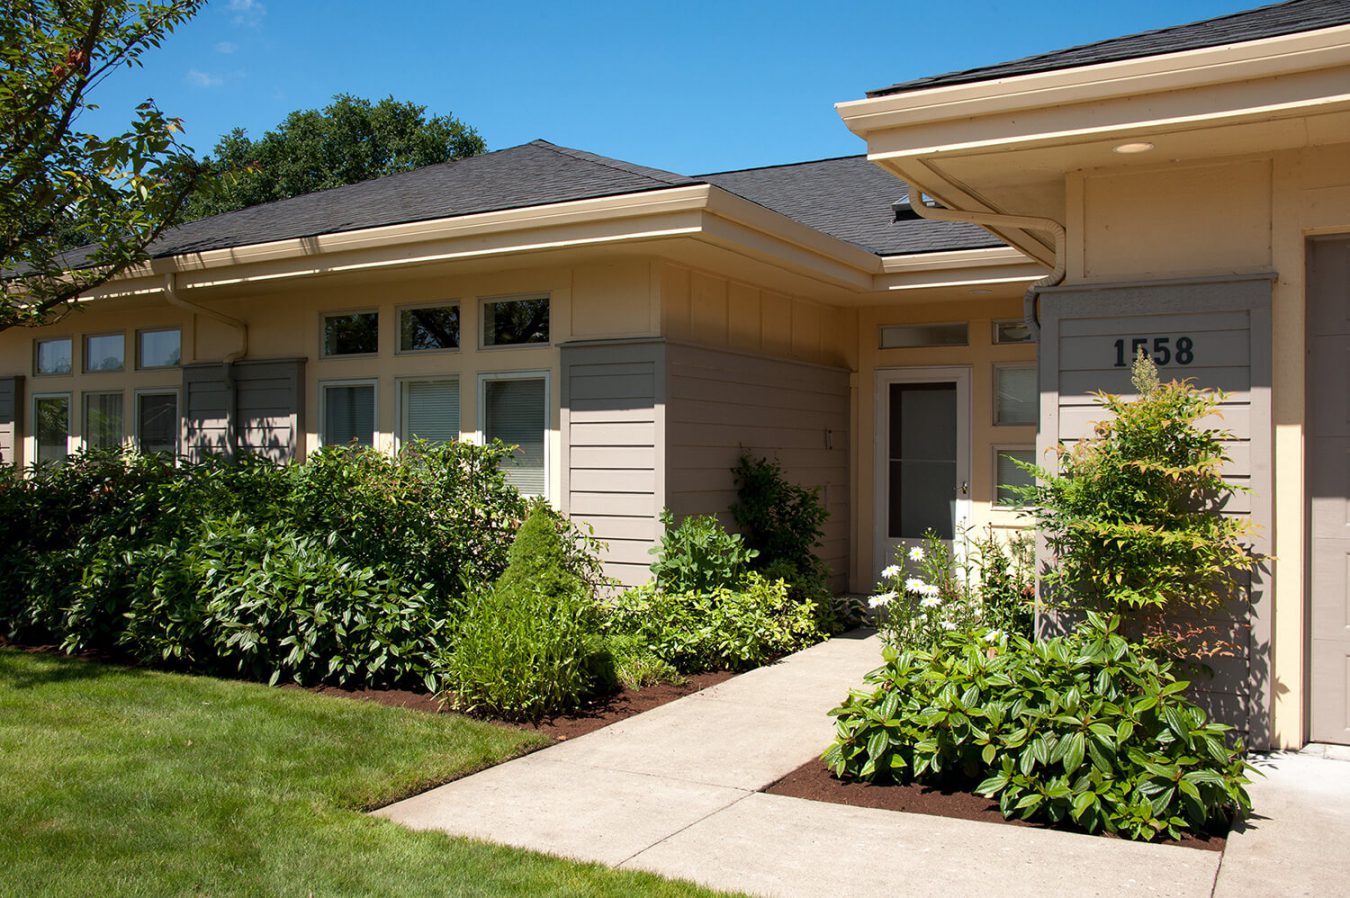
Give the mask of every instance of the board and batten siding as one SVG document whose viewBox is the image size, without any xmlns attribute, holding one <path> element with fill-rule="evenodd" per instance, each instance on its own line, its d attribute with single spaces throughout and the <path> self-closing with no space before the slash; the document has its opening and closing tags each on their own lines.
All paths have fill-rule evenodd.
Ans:
<svg viewBox="0 0 1350 898">
<path fill-rule="evenodd" d="M 18 448 L 21 444 L 22 376 L 0 378 L 0 464 L 13 465 L 18 462 Z"/>
<path fill-rule="evenodd" d="M 1231 431 L 1225 475 L 1251 492 L 1236 495 L 1224 513 L 1249 517 L 1256 526 L 1252 539 L 1256 552 L 1270 554 L 1272 511 L 1271 338 L 1271 278 L 1263 276 L 1146 284 L 1057 287 L 1043 292 L 1041 302 L 1039 459 L 1053 466 L 1053 448 L 1060 443 L 1071 444 L 1092 434 L 1093 425 L 1104 415 L 1091 393 L 1097 390 L 1131 396 L 1130 366 L 1138 344 L 1155 358 L 1162 379 L 1189 378 L 1200 387 L 1222 389 L 1226 395 L 1214 425 Z M 1271 657 L 1272 594 L 1267 571 L 1255 576 L 1247 591 L 1207 618 L 1237 649 L 1234 657 L 1208 658 L 1213 677 L 1192 676 L 1197 699 L 1216 717 L 1246 733 L 1250 746 L 1263 747 L 1270 745 L 1272 708 Z"/>
<path fill-rule="evenodd" d="M 849 563 L 849 490 L 850 374 L 847 369 L 671 342 L 667 346 L 668 382 L 665 412 L 666 454 L 666 502 L 677 518 L 692 514 L 717 514 L 734 530 L 729 508 L 737 497 L 732 470 L 742 452 L 779 461 L 788 480 L 819 491 L 829 513 L 821 545 L 816 550 L 832 571 L 831 588 L 844 591 Z"/>
<path fill-rule="evenodd" d="M 652 548 L 657 544 L 660 526 L 658 516 L 665 502 L 663 424 L 665 393 L 666 345 L 656 338 L 568 343 L 561 346 L 560 425 L 562 429 L 562 510 L 583 528 L 589 526 L 606 547 L 601 556 L 606 575 L 628 587 L 649 580 Z"/>
<path fill-rule="evenodd" d="M 238 452 L 260 454 L 280 463 L 297 458 L 304 412 L 305 359 L 247 360 L 232 363 L 235 393 L 234 447 Z M 224 368 L 219 362 L 185 366 L 183 370 L 182 410 L 185 454 L 195 459 L 211 454 L 231 453 L 229 394 Z"/>
</svg>

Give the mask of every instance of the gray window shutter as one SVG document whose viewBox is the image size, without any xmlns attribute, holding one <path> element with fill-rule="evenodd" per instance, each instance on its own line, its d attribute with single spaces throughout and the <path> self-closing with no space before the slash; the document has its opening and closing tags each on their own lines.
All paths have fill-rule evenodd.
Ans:
<svg viewBox="0 0 1350 898">
<path fill-rule="evenodd" d="M 375 388 L 373 384 L 354 384 L 350 385 L 330 385 L 325 387 L 323 437 L 323 445 L 346 445 L 353 442 L 363 446 L 372 446 L 375 427 Z"/>
<path fill-rule="evenodd" d="M 439 442 L 450 442 L 458 439 L 460 434 L 460 400 L 458 380 L 448 379 L 432 381 L 408 381 L 403 384 L 402 405 L 403 426 L 401 435 L 403 440 L 422 439 Z"/>
<path fill-rule="evenodd" d="M 525 495 L 543 496 L 546 488 L 545 443 L 547 432 L 547 416 L 545 380 L 541 378 L 488 380 L 485 385 L 485 438 L 494 439 L 519 447 L 512 458 L 503 464 L 508 480 Z"/>
</svg>

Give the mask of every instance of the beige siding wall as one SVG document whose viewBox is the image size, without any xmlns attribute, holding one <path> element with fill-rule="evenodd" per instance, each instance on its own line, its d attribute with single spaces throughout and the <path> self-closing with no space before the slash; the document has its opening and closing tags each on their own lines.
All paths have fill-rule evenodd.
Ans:
<svg viewBox="0 0 1350 898">
<path fill-rule="evenodd" d="M 818 489 L 829 513 L 822 544 L 816 551 L 835 573 L 833 588 L 844 590 L 850 552 L 849 466 L 849 371 L 839 368 L 774 359 L 758 355 L 673 343 L 667 346 L 669 383 L 665 417 L 667 462 L 666 501 L 676 516 L 716 513 L 734 527 L 728 509 L 735 500 L 735 486 L 731 471 L 742 452 L 779 460 L 790 481 Z"/>
<path fill-rule="evenodd" d="M 771 291 L 724 277 L 668 263 L 661 267 L 660 282 L 663 334 L 670 340 L 847 368 L 854 361 L 853 336 L 857 312 Z"/>
<path fill-rule="evenodd" d="M 1271 335 L 1272 369 L 1273 517 L 1273 669 L 1276 743 L 1282 746 L 1301 746 L 1307 729 L 1305 579 L 1307 552 L 1304 433 L 1306 424 L 1306 320 L 1305 301 L 1306 243 L 1308 236 L 1350 232 L 1350 145 L 1340 144 L 1243 157 L 1217 158 L 1195 164 L 1165 164 L 1073 173 L 1067 179 L 1068 281 L 1072 284 L 1166 279 L 1274 271 Z M 1310 141 L 1318 138 L 1311 124 L 1306 135 Z"/>
<path fill-rule="evenodd" d="M 993 344 L 994 321 L 1016 321 L 1022 318 L 1021 299 L 1010 297 L 936 303 L 913 302 L 861 309 L 856 334 L 859 361 L 854 419 L 853 460 L 856 482 L 853 566 L 849 577 L 852 590 L 870 591 L 878 571 L 888 560 L 876 556 L 876 503 L 883 500 L 877 469 L 875 420 L 877 403 L 876 374 L 880 370 L 962 366 L 970 371 L 971 525 L 980 529 L 989 524 L 1001 529 L 1026 525 L 1016 512 L 996 506 L 997 480 L 995 469 L 997 450 L 1035 448 L 1036 426 L 995 425 L 995 377 L 998 366 L 1035 364 L 1035 344 Z M 969 339 L 968 346 L 880 349 L 881 330 L 885 325 L 967 322 Z"/>
<path fill-rule="evenodd" d="M 22 412 L 22 390 L 23 378 L 15 376 L 0 379 L 0 464 L 13 464 L 16 456 L 16 439 L 21 440 L 18 415 Z"/>
<path fill-rule="evenodd" d="M 561 414 L 563 438 L 563 475 L 562 508 L 581 526 L 589 526 L 605 546 L 602 556 L 606 574 L 624 585 L 637 585 L 649 579 L 650 551 L 658 538 L 658 514 L 664 503 L 664 458 L 665 346 L 657 340 L 569 344 L 562 348 Z"/>
</svg>

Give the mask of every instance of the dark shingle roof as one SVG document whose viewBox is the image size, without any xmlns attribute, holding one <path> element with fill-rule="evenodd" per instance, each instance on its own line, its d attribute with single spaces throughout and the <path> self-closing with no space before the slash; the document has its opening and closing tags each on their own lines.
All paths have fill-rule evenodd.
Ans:
<svg viewBox="0 0 1350 898">
<path fill-rule="evenodd" d="M 150 246 L 156 258 L 397 224 L 701 184 L 713 184 L 823 232 L 881 255 L 925 252 L 1000 245 L 998 240 L 978 227 L 921 221 L 893 222 L 892 203 L 904 195 L 908 187 L 859 156 L 715 174 L 694 178 L 633 164 L 537 140 L 521 146 L 213 216 L 176 227 Z M 64 260 L 72 267 L 80 267 L 87 255 L 86 249 L 75 249 Z"/>
<path fill-rule="evenodd" d="M 869 162 L 864 155 L 703 175 L 698 178 L 830 235 L 882 256 L 1000 246 L 1002 242 L 979 226 L 913 219 L 896 222 L 891 204 L 907 195 L 908 185 Z"/>
<path fill-rule="evenodd" d="M 1250 41 L 1350 24 L 1350 0 L 1290 0 L 1284 3 L 1239 12 L 1207 20 L 1130 35 L 993 65 L 911 80 L 868 92 L 867 97 L 877 97 L 929 88 L 998 79 Z"/>
</svg>

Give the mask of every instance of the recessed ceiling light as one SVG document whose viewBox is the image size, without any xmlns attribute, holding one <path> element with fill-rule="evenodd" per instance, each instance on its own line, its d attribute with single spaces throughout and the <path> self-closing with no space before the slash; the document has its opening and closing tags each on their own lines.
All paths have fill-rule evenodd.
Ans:
<svg viewBox="0 0 1350 898">
<path fill-rule="evenodd" d="M 970 289 L 970 295 L 981 296 L 987 295 L 991 295 L 993 291 L 989 289 L 979 288 L 981 289 Z"/>
<path fill-rule="evenodd" d="M 1114 152 L 1120 154 L 1134 154 L 1146 152 L 1154 149 L 1154 144 L 1150 142 L 1132 142 L 1122 144 L 1114 147 Z"/>
</svg>

